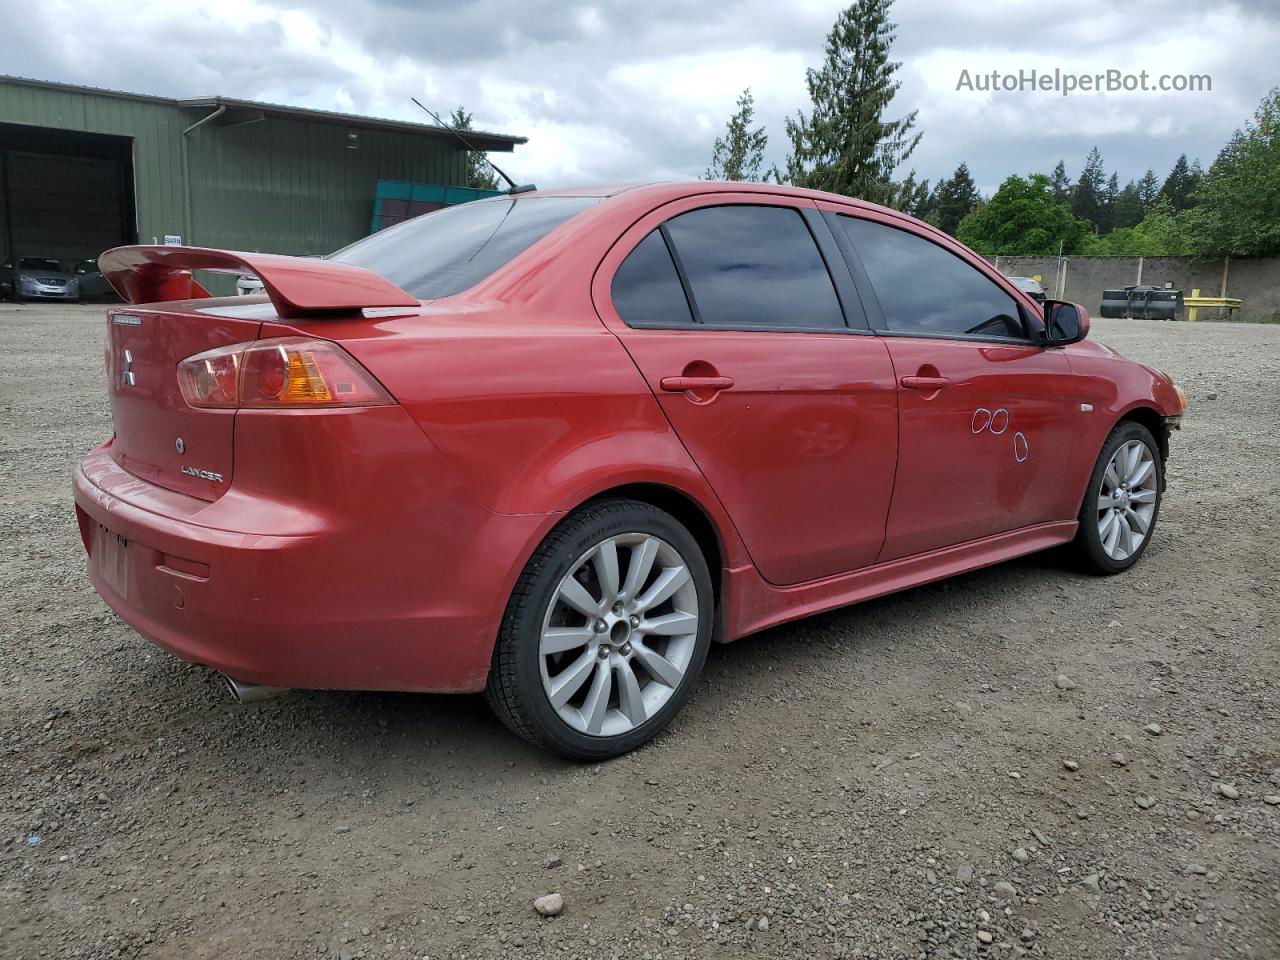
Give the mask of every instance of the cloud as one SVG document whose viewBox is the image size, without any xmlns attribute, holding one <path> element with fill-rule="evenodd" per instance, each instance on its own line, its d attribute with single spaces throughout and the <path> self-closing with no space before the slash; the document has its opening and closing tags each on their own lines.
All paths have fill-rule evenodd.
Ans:
<svg viewBox="0 0 1280 960">
<path fill-rule="evenodd" d="M 821 63 L 825 35 L 841 5 L 830 1 L 731 0 L 712 6 L 673 0 L 566 2 L 559 0 L 201 0 L 179 5 L 163 0 L 44 0 L 39 4 L 2 0 L 4 70 L 28 76 L 175 96 L 217 94 L 405 119 L 420 119 L 410 95 L 442 110 L 464 103 L 481 128 L 529 136 L 530 142 L 503 165 L 521 180 L 545 184 L 695 177 L 703 171 L 741 88 L 751 85 L 771 140 L 768 160 L 782 163 L 786 153 L 783 118 L 806 106 L 805 69 Z M 1182 151 L 1207 163 L 1265 93 L 1280 35 L 1280 8 L 1271 0 L 1238 0 L 1199 10 L 1173 0 L 1048 0 L 1032 5 L 1010 0 L 964 6 L 943 0 L 898 3 L 895 57 L 903 62 L 894 114 L 916 109 L 924 138 L 908 165 L 935 181 L 966 160 L 982 188 L 990 191 L 1010 172 L 1047 171 L 1062 157 L 1074 175 L 1094 144 L 1124 182 L 1153 166 L 1162 176 Z M 982 93 L 956 90 L 959 73 L 1055 69 L 1078 73 L 1109 70 L 1210 74 L 1213 91 L 1205 93 Z"/>
</svg>

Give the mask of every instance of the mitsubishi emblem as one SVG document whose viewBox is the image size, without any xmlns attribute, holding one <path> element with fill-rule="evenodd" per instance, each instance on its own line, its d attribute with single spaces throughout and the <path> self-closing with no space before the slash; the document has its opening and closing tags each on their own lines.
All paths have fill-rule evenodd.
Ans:
<svg viewBox="0 0 1280 960">
<path fill-rule="evenodd" d="M 136 380 L 132 368 L 133 358 L 130 350 L 124 349 L 124 364 L 122 370 L 122 384 L 126 386 L 132 386 L 136 385 Z"/>
</svg>

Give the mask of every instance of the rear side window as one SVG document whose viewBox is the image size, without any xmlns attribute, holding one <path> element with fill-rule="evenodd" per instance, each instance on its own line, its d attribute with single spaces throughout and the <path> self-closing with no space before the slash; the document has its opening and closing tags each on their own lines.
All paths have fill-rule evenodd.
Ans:
<svg viewBox="0 0 1280 960">
<path fill-rule="evenodd" d="M 692 324 L 693 318 L 685 294 L 665 240 L 659 228 L 655 229 L 638 244 L 617 269 L 612 283 L 611 294 L 615 309 L 624 322 L 634 327 Z"/>
<path fill-rule="evenodd" d="M 887 331 L 930 335 L 966 335 L 1021 339 L 1027 336 L 1020 309 L 1012 297 L 974 267 L 942 247 L 912 233 L 872 221 L 841 215 L 838 219 L 857 252 L 879 300 Z"/>
<path fill-rule="evenodd" d="M 328 259 L 370 269 L 419 299 L 433 299 L 451 296 L 478 284 L 563 223 L 599 201 L 592 197 L 506 197 L 460 204 L 418 217 L 374 234 L 331 255 Z"/>
<path fill-rule="evenodd" d="M 695 304 L 698 319 L 704 324 L 728 327 L 845 328 L 845 323 L 833 284 L 816 244 L 800 212 L 792 207 L 730 205 L 702 208 L 675 217 L 665 224 Z"/>
</svg>

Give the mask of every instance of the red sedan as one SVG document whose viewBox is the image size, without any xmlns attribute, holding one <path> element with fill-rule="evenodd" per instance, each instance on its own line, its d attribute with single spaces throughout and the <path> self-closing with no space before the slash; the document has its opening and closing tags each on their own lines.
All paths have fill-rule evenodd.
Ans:
<svg viewBox="0 0 1280 960">
<path fill-rule="evenodd" d="M 378 233 L 322 260 L 170 247 L 123 247 L 101 256 L 100 268 L 129 304 L 108 313 L 106 361 L 115 431 L 74 473 L 75 501 L 94 588 L 136 630 L 174 654 L 225 673 L 243 699 L 287 688 L 484 692 L 514 732 L 567 757 L 612 757 L 650 739 L 688 699 L 712 640 L 728 641 L 773 625 L 1065 543 L 1096 573 L 1123 572 L 1144 553 L 1159 514 L 1169 436 L 1186 404 L 1170 378 L 1087 340 L 1088 316 L 1072 303 L 1037 303 L 954 239 L 899 213 L 846 198 L 777 186 L 697 183 L 514 194 L 448 208 Z M 209 299 L 190 271 L 255 273 L 267 296 Z"/>
</svg>

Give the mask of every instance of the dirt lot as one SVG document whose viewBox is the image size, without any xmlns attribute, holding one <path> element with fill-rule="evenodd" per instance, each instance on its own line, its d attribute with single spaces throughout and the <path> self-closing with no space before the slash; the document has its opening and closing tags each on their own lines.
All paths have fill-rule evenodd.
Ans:
<svg viewBox="0 0 1280 960">
<path fill-rule="evenodd" d="M 638 754 L 591 768 L 562 763 L 523 746 L 496 723 L 478 698 L 304 693 L 246 708 L 232 705 L 210 673 L 156 651 L 108 612 L 87 584 L 67 486 L 72 463 L 111 430 L 102 387 L 101 308 L 3 307 L 0 315 L 0 956 L 61 957 L 758 957 L 1280 957 L 1280 800 L 1280 524 L 1280 326 L 1098 321 L 1094 335 L 1131 356 L 1166 368 L 1187 387 L 1192 411 L 1174 446 L 1168 497 L 1154 543 L 1135 571 L 1105 581 L 1079 575 L 1045 554 L 790 626 L 713 651 L 700 691 L 670 731 Z M 561 917 L 538 919 L 532 899 L 557 890 L 567 901 Z"/>
</svg>

